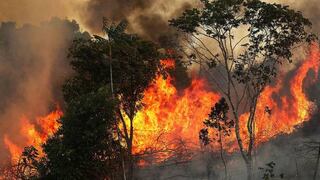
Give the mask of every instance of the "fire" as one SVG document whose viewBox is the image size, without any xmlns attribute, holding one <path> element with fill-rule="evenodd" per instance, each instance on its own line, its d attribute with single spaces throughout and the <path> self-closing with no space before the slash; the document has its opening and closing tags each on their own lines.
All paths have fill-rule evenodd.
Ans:
<svg viewBox="0 0 320 180">
<path fill-rule="evenodd" d="M 21 154 L 25 146 L 33 146 L 40 151 L 40 155 L 42 154 L 42 150 L 41 145 L 51 136 L 57 131 L 60 125 L 59 124 L 57 120 L 61 117 L 63 113 L 62 112 L 58 106 L 56 110 L 47 115 L 43 117 L 37 117 L 34 122 L 25 117 L 20 118 L 20 137 L 21 137 L 25 140 L 24 143 L 20 144 L 19 145 L 12 141 L 8 135 L 4 135 L 4 142 L 7 148 L 11 155 L 11 161 L 14 163 L 18 161 Z"/>
<path fill-rule="evenodd" d="M 257 106 L 255 129 L 256 143 L 255 141 L 256 146 L 264 142 L 266 142 L 280 134 L 291 134 L 297 127 L 311 118 L 312 112 L 315 108 L 315 104 L 309 100 L 304 91 L 304 80 L 306 79 L 308 72 L 313 71 L 316 77 L 312 83 L 314 83 L 318 75 L 320 63 L 320 51 L 316 45 L 311 45 L 309 57 L 298 67 L 293 76 L 289 81 L 289 91 L 284 94 L 281 93 L 285 88 L 282 78 L 277 82 L 275 86 L 269 86 L 264 90 L 259 99 Z M 241 127 L 245 127 L 248 114 L 244 114 L 241 118 Z M 242 132 L 242 137 L 248 137 L 247 132 Z M 267 107 L 271 112 L 265 112 Z"/>
<path fill-rule="evenodd" d="M 174 79 L 168 74 L 164 77 L 163 74 L 159 74 L 150 86 L 145 90 L 142 102 L 144 106 L 136 115 L 133 122 L 134 127 L 133 150 L 134 154 L 139 154 L 157 152 L 156 158 L 163 160 L 170 157 L 170 151 L 177 148 L 178 144 L 182 142 L 187 143 L 189 147 L 194 148 L 199 147 L 199 132 L 203 125 L 203 120 L 207 118 L 212 106 L 220 99 L 219 93 L 210 90 L 205 79 L 193 78 L 191 85 L 183 90 L 178 91 L 173 84 Z M 301 63 L 290 80 L 289 88 L 284 87 L 284 80 L 285 75 L 280 76 L 280 80 L 273 86 L 266 87 L 259 99 L 257 107 L 255 127 L 256 146 L 273 138 L 281 134 L 290 134 L 300 125 L 304 122 L 309 120 L 311 116 L 312 110 L 315 106 L 307 97 L 304 91 L 304 81 L 311 70 L 317 75 L 319 71 L 320 59 L 320 52 L 317 46 L 313 45 L 311 48 L 309 57 Z M 59 107 L 57 110 L 44 117 L 39 117 L 32 121 L 24 117 L 20 119 L 21 125 L 20 134 L 26 141 L 19 145 L 12 141 L 9 135 L 5 135 L 3 140 L 10 153 L 13 162 L 17 161 L 24 147 L 32 145 L 41 151 L 41 145 L 58 130 L 59 124 L 57 121 L 63 114 Z M 238 149 L 234 133 L 231 136 L 225 139 L 225 148 L 228 152 L 232 152 Z M 244 142 L 247 143 L 246 120 L 249 114 L 243 114 L 240 119 L 241 133 Z M 175 68 L 174 60 L 168 59 L 160 61 L 164 68 Z M 284 89 L 289 89 L 288 92 L 283 93 Z M 265 112 L 267 107 L 270 112 Z"/>
<path fill-rule="evenodd" d="M 202 127 L 202 122 L 210 111 L 212 105 L 219 100 L 220 96 L 216 93 L 209 90 L 207 83 L 204 79 L 193 79 L 191 85 L 179 93 L 172 83 L 174 79 L 168 74 L 166 78 L 162 75 L 158 75 L 157 77 L 144 94 L 143 102 L 144 106 L 142 110 L 138 112 L 134 120 L 134 152 L 137 154 L 143 154 L 146 150 L 150 152 L 160 152 L 175 148 L 178 142 L 184 141 L 192 146 L 198 146 L 199 131 Z M 167 59 L 160 62 L 167 68 L 174 68 L 175 65 L 173 60 Z M 164 152 L 159 155 L 162 160 L 169 156 L 169 152 Z"/>
<path fill-rule="evenodd" d="M 199 130 L 204 127 L 202 123 L 209 113 L 211 108 L 220 98 L 219 94 L 209 90 L 204 79 L 193 78 L 191 86 L 180 92 L 172 85 L 173 78 L 169 76 L 165 79 L 163 76 L 159 75 L 151 86 L 145 91 L 143 100 L 144 108 L 138 112 L 134 120 L 134 153 L 143 155 L 143 151 L 152 151 L 156 152 L 161 150 L 174 148 L 178 139 L 182 139 L 187 141 L 194 145 L 199 147 Z M 310 119 L 314 103 L 310 102 L 304 92 L 304 80 L 307 76 L 308 72 L 311 70 L 318 74 L 320 62 L 320 53 L 318 47 L 314 45 L 311 48 L 309 57 L 300 65 L 291 79 L 289 85 L 289 92 L 282 93 L 285 87 L 283 81 L 285 75 L 281 76 L 275 86 L 270 86 L 266 87 L 259 99 L 257 107 L 255 128 L 256 146 L 273 138 L 281 134 L 290 134 L 300 125 L 304 122 Z M 235 134 L 233 134 L 225 139 L 225 148 L 228 152 L 232 152 L 238 149 Z M 240 120 L 241 134 L 245 143 L 248 143 L 248 135 L 246 129 L 246 121 L 249 114 L 242 114 Z M 167 60 L 161 62 L 167 67 L 174 68 L 173 61 Z M 158 158 L 165 159 L 169 156 L 167 152 Z M 266 112 L 267 107 L 271 112 Z"/>
</svg>

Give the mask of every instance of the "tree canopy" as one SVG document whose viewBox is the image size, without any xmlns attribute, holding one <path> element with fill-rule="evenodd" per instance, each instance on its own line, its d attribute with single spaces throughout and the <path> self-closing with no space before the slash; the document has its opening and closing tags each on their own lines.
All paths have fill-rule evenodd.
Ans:
<svg viewBox="0 0 320 180">
<path fill-rule="evenodd" d="M 65 113 L 61 121 L 62 126 L 58 132 L 44 145 L 44 149 L 47 154 L 48 160 L 47 165 L 49 178 L 62 177 L 66 179 L 88 179 L 119 178 L 122 158 L 130 156 L 131 151 L 127 154 L 121 155 L 121 149 L 127 149 L 128 145 L 132 146 L 132 135 L 127 135 L 128 131 L 123 131 L 120 135 L 118 125 L 120 124 L 119 114 L 122 109 L 131 120 L 138 109 L 142 106 L 139 102 L 143 95 L 143 91 L 151 82 L 154 78 L 160 61 L 158 52 L 156 46 L 152 43 L 141 39 L 135 35 L 125 33 L 125 23 L 121 23 L 117 25 L 113 24 L 103 29 L 107 30 L 107 38 L 96 36 L 89 38 L 83 38 L 75 40 L 70 49 L 71 64 L 75 72 L 73 77 L 66 82 L 63 89 L 66 108 Z M 123 137 L 126 141 L 126 147 L 121 142 Z M 124 124 L 124 126 L 133 127 L 128 125 Z"/>
<path fill-rule="evenodd" d="M 232 118 L 235 122 L 235 131 L 239 148 L 243 158 L 246 163 L 248 172 L 248 179 L 252 178 L 251 170 L 252 168 L 252 151 L 254 147 L 255 137 L 254 129 L 255 115 L 258 100 L 261 93 L 277 74 L 278 68 L 287 61 L 291 63 L 293 54 L 292 50 L 304 42 L 310 42 L 316 39 L 315 35 L 308 33 L 312 23 L 300 13 L 280 4 L 263 2 L 259 0 L 201 0 L 201 7 L 187 10 L 178 18 L 170 20 L 170 24 L 175 27 L 180 31 L 183 38 L 183 48 L 190 62 L 200 64 L 200 69 L 204 69 L 216 89 L 218 89 L 226 99 L 230 107 Z M 249 113 L 245 128 L 240 130 L 240 116 L 244 111 Z M 245 146 L 243 139 L 247 137 L 241 137 L 240 131 L 245 131 L 248 133 L 248 146 Z"/>
</svg>

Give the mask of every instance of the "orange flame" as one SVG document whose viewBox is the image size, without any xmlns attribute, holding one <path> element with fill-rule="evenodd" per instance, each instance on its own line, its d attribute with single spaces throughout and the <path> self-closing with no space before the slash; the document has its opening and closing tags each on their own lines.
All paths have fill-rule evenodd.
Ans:
<svg viewBox="0 0 320 180">
<path fill-rule="evenodd" d="M 133 150 L 135 154 L 140 154 L 147 150 L 152 151 L 159 151 L 176 148 L 176 142 L 182 139 L 189 142 L 194 148 L 199 147 L 199 131 L 203 126 L 203 120 L 206 119 L 212 107 L 220 98 L 219 94 L 210 90 L 207 86 L 206 80 L 202 79 L 194 78 L 190 86 L 181 92 L 176 89 L 172 83 L 173 79 L 169 74 L 165 79 L 163 75 L 158 75 L 152 84 L 146 89 L 142 102 L 144 106 L 137 114 L 134 120 L 134 129 Z M 309 57 L 301 64 L 290 81 L 289 93 L 282 94 L 281 92 L 284 88 L 283 80 L 279 80 L 275 86 L 270 86 L 266 87 L 259 99 L 257 107 L 255 128 L 256 142 L 256 146 L 281 134 L 290 134 L 300 125 L 304 122 L 310 119 L 314 104 L 309 100 L 304 92 L 304 81 L 309 71 L 312 70 L 318 75 L 320 62 L 320 54 L 318 46 L 312 45 Z M 62 112 L 59 108 L 45 117 L 36 118 L 35 124 L 26 118 L 21 118 L 21 128 L 20 135 L 26 139 L 25 143 L 18 145 L 12 141 L 8 135 L 4 135 L 4 142 L 10 153 L 12 161 L 16 162 L 22 151 L 24 146 L 32 145 L 41 150 L 41 145 L 58 130 L 59 126 L 57 120 L 62 116 Z M 235 136 L 234 133 L 226 139 L 226 150 L 230 152 L 238 149 Z M 246 120 L 249 114 L 243 114 L 240 119 L 241 134 L 245 143 L 247 143 Z M 175 68 L 174 61 L 170 59 L 166 59 L 160 63 L 166 68 Z M 164 159 L 168 158 L 170 154 L 166 152 L 159 155 L 157 158 Z M 270 109 L 272 113 L 266 113 L 266 106 Z"/>
<path fill-rule="evenodd" d="M 174 143 L 175 139 L 182 138 L 199 147 L 199 131 L 203 126 L 203 120 L 207 118 L 212 106 L 217 102 L 220 97 L 217 93 L 208 90 L 206 86 L 206 81 L 202 79 L 193 79 L 191 86 L 179 93 L 176 88 L 172 85 L 172 77 L 168 76 L 167 79 L 159 75 L 151 86 L 145 91 L 143 100 L 144 108 L 138 112 L 134 122 L 134 152 L 140 155 L 143 151 L 154 150 L 161 150 L 166 148 L 170 149 L 174 147 Z M 318 75 L 320 60 L 320 54 L 318 46 L 312 45 L 309 57 L 301 64 L 290 81 L 289 93 L 283 94 L 280 92 L 285 88 L 282 80 L 278 81 L 275 86 L 270 86 L 266 87 L 259 99 L 257 106 L 255 129 L 256 145 L 263 143 L 280 134 L 289 134 L 293 132 L 297 126 L 310 119 L 314 104 L 310 102 L 304 92 L 304 80 L 311 69 Z M 248 135 L 246 129 L 246 125 L 248 114 L 243 114 L 240 119 L 241 135 L 246 145 L 248 145 Z M 225 147 L 228 152 L 232 152 L 238 149 L 234 132 L 231 136 L 226 138 Z M 174 68 L 173 62 L 167 59 L 161 62 L 167 67 Z M 168 154 L 161 155 L 160 159 L 166 159 Z M 266 113 L 266 106 L 270 109 L 271 113 Z M 281 80 L 285 76 L 280 76 Z M 278 101 L 273 97 L 278 97 Z"/>
<path fill-rule="evenodd" d="M 318 75 L 320 63 L 320 51 L 316 45 L 312 45 L 310 49 L 310 56 L 304 61 L 302 63 L 295 72 L 294 76 L 289 81 L 289 93 L 281 94 L 281 91 L 285 88 L 282 79 L 277 82 L 275 86 L 269 86 L 264 90 L 259 99 L 257 106 L 255 129 L 256 143 L 255 141 L 256 146 L 264 142 L 266 142 L 280 134 L 290 134 L 300 125 L 305 122 L 310 120 L 312 113 L 316 106 L 313 102 L 309 101 L 304 91 L 304 81 L 306 78 L 309 71 L 313 71 L 316 75 L 316 80 Z M 248 113 L 241 116 L 241 127 L 245 127 L 248 117 Z M 247 132 L 242 131 L 242 136 L 248 144 Z M 271 111 L 266 113 L 266 106 Z"/>
<path fill-rule="evenodd" d="M 42 154 L 42 150 L 41 145 L 51 136 L 57 131 L 60 125 L 57 120 L 61 117 L 63 113 L 62 112 L 59 107 L 57 109 L 46 116 L 42 117 L 38 117 L 36 118 L 34 123 L 27 118 L 25 117 L 21 118 L 20 123 L 20 136 L 25 140 L 24 143 L 18 145 L 12 141 L 8 135 L 4 135 L 4 142 L 11 155 L 11 161 L 14 163 L 18 161 L 21 154 L 25 146 L 33 146 L 40 151 L 40 155 Z"/>
<path fill-rule="evenodd" d="M 216 93 L 209 90 L 204 79 L 193 79 L 191 85 L 183 91 L 179 93 L 172 83 L 173 79 L 169 74 L 166 79 L 162 75 L 158 75 L 153 84 L 145 91 L 143 101 L 144 106 L 142 110 L 138 112 L 134 120 L 134 146 L 133 151 L 138 154 L 146 150 L 153 151 L 160 151 L 173 148 L 177 145 L 174 143 L 182 139 L 189 142 L 194 146 L 198 146 L 199 131 L 202 127 L 202 122 L 210 111 L 212 105 L 219 100 L 220 96 Z M 175 68 L 174 60 L 167 59 L 160 62 L 165 65 L 166 68 Z M 168 157 L 169 153 L 160 153 L 160 159 L 164 159 Z"/>
</svg>

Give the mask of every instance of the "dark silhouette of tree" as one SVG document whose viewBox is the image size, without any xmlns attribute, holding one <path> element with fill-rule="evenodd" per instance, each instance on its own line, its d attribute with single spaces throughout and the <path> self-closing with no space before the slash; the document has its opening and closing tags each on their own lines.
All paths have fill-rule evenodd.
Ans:
<svg viewBox="0 0 320 180">
<path fill-rule="evenodd" d="M 316 36 L 308 34 L 306 28 L 312 25 L 300 12 L 293 11 L 287 6 L 263 2 L 259 0 L 201 0 L 202 7 L 187 10 L 179 17 L 170 21 L 170 24 L 178 29 L 181 33 L 184 45 L 185 52 L 189 54 L 188 59 L 189 63 L 195 63 L 200 64 L 203 72 L 207 72 L 211 81 L 225 98 L 230 107 L 231 113 L 235 122 L 235 133 L 242 157 L 246 164 L 247 174 L 247 179 L 252 180 L 253 159 L 252 157 L 255 144 L 255 134 L 254 129 L 256 108 L 259 97 L 264 88 L 276 77 L 278 67 L 286 61 L 291 62 L 292 53 L 291 50 L 298 45 L 306 41 L 311 42 Z M 240 115 L 244 112 L 248 112 L 248 116 L 245 127 L 240 127 Z M 247 137 L 241 137 L 241 132 L 247 132 Z"/>
<path fill-rule="evenodd" d="M 109 48 L 108 46 L 109 53 L 107 57 L 110 65 L 110 77 L 113 78 L 112 74 L 116 75 L 114 79 L 110 79 L 111 83 L 111 88 L 114 89 L 114 93 L 115 97 L 119 97 L 118 116 L 119 119 L 123 128 L 120 132 L 119 136 L 124 139 L 126 145 L 128 158 L 128 178 L 129 180 L 133 179 L 134 164 L 133 151 L 133 138 L 134 127 L 133 123 L 135 115 L 142 106 L 141 101 L 144 91 L 149 85 L 155 77 L 155 76 L 160 64 L 160 57 L 156 46 L 151 42 L 142 40 L 138 36 L 131 34 L 126 34 L 125 30 L 127 26 L 127 21 L 122 21 L 117 25 L 104 20 L 104 30 L 109 39 L 98 38 L 109 43 Z M 125 120 L 125 117 L 129 118 L 129 122 Z"/>
<path fill-rule="evenodd" d="M 224 166 L 224 169 L 225 179 L 228 179 L 227 166 L 227 165 L 226 161 L 224 157 L 223 142 L 223 137 L 226 136 L 230 136 L 231 132 L 231 130 L 234 126 L 234 122 L 233 120 L 228 118 L 228 115 L 229 107 L 225 99 L 226 98 L 221 98 L 218 103 L 216 103 L 214 107 L 212 107 L 210 115 L 209 113 L 209 118 L 204 121 L 204 123 L 207 128 L 201 130 L 200 133 L 200 138 L 204 144 L 204 145 L 208 145 L 212 141 L 217 141 L 220 147 L 220 156 Z M 213 134 L 214 132 L 213 138 L 211 138 L 210 139 L 208 127 L 209 128 L 213 129 Z"/>
<path fill-rule="evenodd" d="M 118 177 L 117 171 L 120 165 L 119 158 L 120 147 L 114 138 L 113 129 L 114 110 L 116 106 L 106 88 L 102 87 L 96 90 L 71 98 L 66 104 L 65 114 L 61 120 L 61 127 L 57 133 L 53 137 L 48 140 L 44 146 L 44 150 L 48 159 L 46 163 L 48 171 L 43 176 L 43 178 L 54 179 L 101 179 Z M 67 84 L 64 88 L 73 91 L 78 90 L 73 85 Z"/>
<path fill-rule="evenodd" d="M 65 85 L 63 91 L 66 104 L 65 114 L 61 121 L 62 126 L 58 133 L 45 144 L 44 148 L 48 158 L 49 178 L 62 177 L 66 179 L 101 179 L 108 178 L 115 179 L 124 178 L 133 179 L 134 165 L 135 163 L 132 146 L 134 129 L 133 124 L 135 113 L 144 105 L 140 103 L 144 91 L 154 78 L 160 63 L 159 53 L 156 46 L 152 43 L 141 39 L 135 35 L 125 33 L 126 23 L 125 21 L 118 24 L 104 22 L 104 27 L 107 37 L 94 36 L 93 38 L 83 38 L 75 40 L 70 49 L 71 64 L 76 74 Z M 126 173 L 120 171 L 121 167 Z M 124 167 L 124 160 L 127 165 Z"/>
</svg>

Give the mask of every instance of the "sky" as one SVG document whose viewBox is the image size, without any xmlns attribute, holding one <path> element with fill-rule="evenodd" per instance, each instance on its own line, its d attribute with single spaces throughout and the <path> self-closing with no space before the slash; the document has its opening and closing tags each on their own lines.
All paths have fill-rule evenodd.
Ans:
<svg viewBox="0 0 320 180">
<path fill-rule="evenodd" d="M 75 19 L 81 26 L 84 30 L 96 31 L 98 30 L 97 23 L 100 24 L 99 18 L 103 16 L 111 16 L 114 18 L 120 18 L 125 17 L 136 20 L 144 14 L 160 15 L 157 19 L 167 19 L 181 11 L 179 9 L 198 3 L 196 0 L 170 0 L 170 4 L 165 0 L 2 0 L 0 3 L 0 21 L 14 21 L 20 24 L 29 23 L 34 24 L 38 24 L 44 21 L 48 21 L 53 17 L 58 17 L 62 18 Z M 320 15 L 318 0 L 265 0 L 265 1 L 282 3 L 287 4 L 298 10 L 303 11 L 307 17 L 313 18 L 315 22 Z"/>
</svg>

